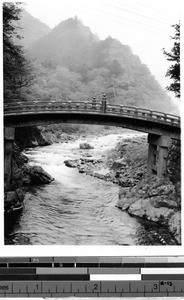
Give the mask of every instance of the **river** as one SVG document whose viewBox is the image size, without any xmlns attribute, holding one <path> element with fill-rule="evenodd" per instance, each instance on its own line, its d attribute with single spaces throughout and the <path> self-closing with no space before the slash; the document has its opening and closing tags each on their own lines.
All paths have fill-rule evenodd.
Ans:
<svg viewBox="0 0 184 300">
<path fill-rule="evenodd" d="M 124 137 L 132 137 L 139 134 L 132 132 L 133 133 L 112 134 L 105 136 L 86 138 L 85 141 L 90 142 L 95 148 L 87 151 L 79 149 L 79 144 L 82 140 L 65 143 L 56 143 L 49 146 L 33 148 L 28 150 L 24 153 L 29 157 L 31 165 L 40 165 L 51 175 L 56 179 L 48 185 L 29 187 L 26 194 L 24 208 L 21 214 L 14 220 L 8 220 L 5 229 L 5 243 L 19 245 L 51 245 L 55 244 L 62 245 L 152 245 L 173 244 L 172 240 L 168 234 L 167 230 L 136 218 L 131 217 L 127 212 L 123 212 L 115 206 L 118 200 L 118 193 L 119 187 L 111 182 L 107 182 L 91 176 L 79 173 L 77 169 L 65 167 L 64 160 L 79 158 L 89 152 L 94 157 L 99 158 L 108 150 L 114 147 L 118 141 Z"/>
</svg>

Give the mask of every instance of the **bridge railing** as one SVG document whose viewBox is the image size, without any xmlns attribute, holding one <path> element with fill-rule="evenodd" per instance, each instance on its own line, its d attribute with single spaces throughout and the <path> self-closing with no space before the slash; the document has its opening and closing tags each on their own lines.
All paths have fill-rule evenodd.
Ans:
<svg viewBox="0 0 184 300">
<path fill-rule="evenodd" d="M 115 114 L 126 115 L 130 117 L 136 118 L 144 118 L 157 121 L 162 121 L 171 123 L 180 125 L 180 118 L 181 117 L 170 114 L 167 114 L 162 112 L 154 111 L 142 108 L 134 107 L 130 106 L 114 105 L 107 105 L 106 112 L 111 114 Z"/>
<path fill-rule="evenodd" d="M 168 124 L 168 123 L 174 126 L 180 126 L 180 117 L 174 115 L 142 108 L 135 107 L 131 106 L 115 105 L 106 104 L 104 108 L 103 102 L 76 102 L 66 101 L 68 102 L 55 101 L 45 102 L 35 101 L 33 102 L 20 102 L 8 104 L 4 104 L 4 115 L 15 114 L 13 115 L 20 114 L 30 113 L 32 114 L 36 113 L 53 112 L 57 113 L 64 112 L 73 112 L 86 113 L 101 114 L 121 116 L 137 119 L 144 119 L 152 121 L 159 123 L 159 122 Z"/>
</svg>

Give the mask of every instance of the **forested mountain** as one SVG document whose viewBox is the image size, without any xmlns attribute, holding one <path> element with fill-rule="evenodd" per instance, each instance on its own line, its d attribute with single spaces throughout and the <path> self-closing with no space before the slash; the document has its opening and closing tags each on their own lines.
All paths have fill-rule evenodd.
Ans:
<svg viewBox="0 0 184 300">
<path fill-rule="evenodd" d="M 48 34 L 36 42 L 31 49 L 31 53 L 42 62 L 51 62 L 56 65 L 60 65 L 68 68 L 72 71 L 80 71 L 85 64 L 87 70 L 93 66 L 93 61 L 91 55 L 94 51 L 97 45 L 98 38 L 92 34 L 89 28 L 85 26 L 75 17 L 62 22 L 57 26 Z"/>
<path fill-rule="evenodd" d="M 31 100 L 37 97 L 47 99 L 51 98 L 63 101 L 67 100 L 76 101 L 83 101 L 88 100 L 95 96 L 100 100 L 103 93 L 107 94 L 107 99 L 109 103 L 135 106 L 173 113 L 175 113 L 173 105 L 171 101 L 149 70 L 147 66 L 141 63 L 139 57 L 133 54 L 130 47 L 121 43 L 117 40 L 109 37 L 104 40 L 100 40 L 95 34 L 76 17 L 61 22 L 61 23 L 52 30 L 37 40 L 34 44 L 27 42 L 30 46 L 29 51 L 34 62 L 34 66 L 36 74 L 35 82 L 28 94 L 26 91 L 26 97 Z M 24 39 L 29 39 L 28 34 Z"/>
</svg>

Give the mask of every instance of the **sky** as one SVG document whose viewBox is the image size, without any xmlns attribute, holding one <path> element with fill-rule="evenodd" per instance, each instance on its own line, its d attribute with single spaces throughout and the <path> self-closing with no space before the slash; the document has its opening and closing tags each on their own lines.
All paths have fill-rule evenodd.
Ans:
<svg viewBox="0 0 184 300">
<path fill-rule="evenodd" d="M 173 41 L 170 36 L 174 36 L 174 29 L 170 26 L 177 23 L 181 18 L 182 4 L 182 0 L 114 0 L 51 0 L 53 1 L 27 0 L 25 6 L 26 10 L 32 15 L 52 28 L 59 24 L 63 20 L 76 16 L 83 21 L 84 25 L 89 26 L 92 32 L 97 34 L 102 40 L 109 36 L 116 38 L 122 43 L 130 46 L 133 53 L 139 56 L 142 62 L 148 66 L 151 72 L 156 78 L 163 88 L 164 88 L 172 82 L 165 75 L 170 64 L 166 59 L 163 53 L 163 47 L 169 52 L 173 45 Z M 175 102 L 179 102 L 171 91 L 169 94 Z"/>
</svg>

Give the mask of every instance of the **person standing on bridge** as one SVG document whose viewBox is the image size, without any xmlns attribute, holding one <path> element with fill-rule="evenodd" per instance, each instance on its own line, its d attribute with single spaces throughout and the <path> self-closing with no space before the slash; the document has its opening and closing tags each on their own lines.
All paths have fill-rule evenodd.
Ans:
<svg viewBox="0 0 184 300">
<path fill-rule="evenodd" d="M 102 112 L 105 113 L 106 111 L 107 102 L 106 98 L 106 94 L 103 94 L 102 101 Z"/>
<path fill-rule="evenodd" d="M 97 103 L 95 95 L 92 99 L 92 108 L 95 109 L 96 109 L 96 105 Z"/>
</svg>

